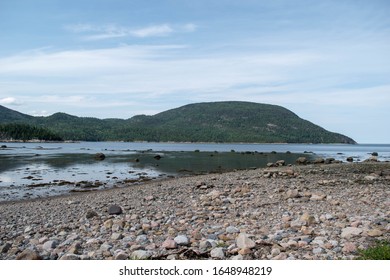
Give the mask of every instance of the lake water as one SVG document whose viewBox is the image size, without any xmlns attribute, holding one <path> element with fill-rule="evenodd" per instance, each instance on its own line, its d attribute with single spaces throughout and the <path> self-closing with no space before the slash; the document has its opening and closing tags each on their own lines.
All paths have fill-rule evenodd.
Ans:
<svg viewBox="0 0 390 280">
<path fill-rule="evenodd" d="M 222 172 L 237 169 L 264 167 L 269 162 L 275 162 L 281 159 L 293 164 L 298 156 L 333 158 L 344 161 L 349 157 L 353 157 L 355 161 L 362 161 L 370 157 L 373 152 L 377 152 L 379 161 L 390 160 L 390 145 L 343 145 L 271 144 L 216 144 L 184 143 L 134 143 L 112 142 L 82 142 L 78 143 L 0 143 L 0 174 L 0 201 L 31 198 L 49 196 L 79 191 L 88 191 L 116 187 L 126 184 L 136 184 L 153 179 L 216 172 Z M 107 157 L 100 162 L 93 157 L 97 153 L 104 153 Z"/>
</svg>

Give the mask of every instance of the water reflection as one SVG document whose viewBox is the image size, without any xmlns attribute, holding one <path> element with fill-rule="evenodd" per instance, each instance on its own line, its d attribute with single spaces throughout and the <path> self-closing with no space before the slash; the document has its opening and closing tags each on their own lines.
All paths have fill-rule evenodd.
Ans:
<svg viewBox="0 0 390 280">
<path fill-rule="evenodd" d="M 96 160 L 93 154 L 84 153 L 68 154 L 44 154 L 38 155 L 34 154 L 0 155 L 0 200 L 4 200 L 53 195 L 73 191 L 81 191 L 114 187 L 124 182 L 141 182 L 147 180 L 172 176 L 181 176 L 191 174 L 198 174 L 229 171 L 237 169 L 243 169 L 263 167 L 268 163 L 283 159 L 287 164 L 293 163 L 300 154 L 272 153 L 201 152 L 164 152 L 145 151 L 117 154 L 108 154 L 104 160 Z"/>
</svg>

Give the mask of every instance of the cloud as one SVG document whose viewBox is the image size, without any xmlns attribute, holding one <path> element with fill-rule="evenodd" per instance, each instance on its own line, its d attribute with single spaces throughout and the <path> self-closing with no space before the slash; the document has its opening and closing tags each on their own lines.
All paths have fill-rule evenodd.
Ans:
<svg viewBox="0 0 390 280">
<path fill-rule="evenodd" d="M 131 31 L 131 33 L 133 36 L 140 37 L 147 37 L 162 36 L 166 36 L 174 32 L 174 29 L 170 26 L 167 24 L 162 25 L 152 26 L 136 30 Z"/>
<path fill-rule="evenodd" d="M 17 101 L 17 99 L 13 97 L 6 97 L 1 99 L 0 100 L 0 104 L 5 105 L 21 105 L 21 102 Z"/>
<path fill-rule="evenodd" d="M 181 25 L 172 25 L 168 24 L 152 25 L 146 27 L 138 28 L 133 28 L 121 26 L 114 24 L 101 25 L 83 24 L 65 25 L 64 29 L 73 33 L 79 33 L 83 34 L 83 39 L 87 41 L 105 40 L 106 39 L 126 37 L 136 37 L 140 38 L 157 37 L 167 36 L 176 33 L 187 33 L 196 31 L 198 27 L 192 23 Z"/>
</svg>

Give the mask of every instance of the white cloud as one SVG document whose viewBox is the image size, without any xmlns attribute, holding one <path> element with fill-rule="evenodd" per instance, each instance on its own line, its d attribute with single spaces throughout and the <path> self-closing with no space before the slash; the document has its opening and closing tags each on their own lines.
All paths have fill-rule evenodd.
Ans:
<svg viewBox="0 0 390 280">
<path fill-rule="evenodd" d="M 19 105 L 21 104 L 16 98 L 12 97 L 7 97 L 0 99 L 0 104 L 5 105 Z"/>
<path fill-rule="evenodd" d="M 89 41 L 103 40 L 112 38 L 129 37 L 147 38 L 148 37 L 158 37 L 167 36 L 176 33 L 184 32 L 186 33 L 193 32 L 197 30 L 197 25 L 191 23 L 181 25 L 173 25 L 167 24 L 153 25 L 145 27 L 139 28 L 135 28 L 125 27 L 114 24 L 101 25 L 83 24 L 65 25 L 64 28 L 66 30 L 75 33 L 79 33 L 83 34 L 83 39 Z"/>
<path fill-rule="evenodd" d="M 137 37 L 147 37 L 162 36 L 166 36 L 174 32 L 174 29 L 170 26 L 167 24 L 162 24 L 164 25 L 160 25 L 152 26 L 131 31 L 130 34 Z"/>
</svg>

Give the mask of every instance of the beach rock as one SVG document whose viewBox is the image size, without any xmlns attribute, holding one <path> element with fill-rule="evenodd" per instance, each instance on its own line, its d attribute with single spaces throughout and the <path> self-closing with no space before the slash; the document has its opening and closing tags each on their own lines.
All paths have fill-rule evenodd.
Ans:
<svg viewBox="0 0 390 280">
<path fill-rule="evenodd" d="M 93 210 L 89 210 L 85 213 L 87 214 L 85 215 L 87 219 L 92 219 L 90 218 L 96 217 L 98 216 L 97 212 Z"/>
<path fill-rule="evenodd" d="M 121 251 L 117 253 L 116 252 L 114 259 L 117 260 L 127 260 L 129 257 L 129 255 L 122 251 Z"/>
<path fill-rule="evenodd" d="M 41 260 L 42 258 L 37 252 L 29 249 L 25 249 L 24 251 L 17 255 L 16 260 Z"/>
<path fill-rule="evenodd" d="M 167 249 L 176 249 L 177 247 L 177 243 L 173 240 L 169 238 L 167 239 L 162 243 L 161 247 Z"/>
<path fill-rule="evenodd" d="M 80 256 L 73 254 L 66 254 L 59 259 L 61 260 L 80 260 Z"/>
<path fill-rule="evenodd" d="M 237 247 L 241 249 L 245 248 L 249 248 L 250 249 L 255 247 L 256 245 L 256 243 L 252 240 L 249 237 L 246 233 L 240 233 L 236 239 L 236 243 Z"/>
<path fill-rule="evenodd" d="M 123 211 L 121 207 L 117 205 L 110 205 L 108 209 L 109 216 L 110 215 L 119 215 L 123 213 Z"/>
<path fill-rule="evenodd" d="M 44 243 L 42 247 L 45 251 L 49 251 L 49 252 L 51 251 L 59 245 L 59 242 L 56 240 L 49 240 Z"/>
<path fill-rule="evenodd" d="M 355 243 L 350 242 L 346 242 L 343 247 L 342 250 L 345 253 L 349 253 L 347 254 L 351 253 L 356 252 L 357 248 L 355 244 Z"/>
<path fill-rule="evenodd" d="M 234 234 L 235 233 L 239 233 L 240 231 L 239 229 L 233 226 L 230 226 L 226 228 L 226 233 Z"/>
<path fill-rule="evenodd" d="M 317 158 L 314 160 L 314 164 L 321 164 L 325 163 L 325 159 L 320 157 L 321 158 Z"/>
<path fill-rule="evenodd" d="M 324 251 L 324 249 L 320 247 L 317 247 L 312 250 L 313 252 L 313 254 L 317 255 L 323 253 Z"/>
<path fill-rule="evenodd" d="M 297 164 L 302 165 L 307 164 L 307 158 L 305 157 L 299 157 L 296 161 Z"/>
<path fill-rule="evenodd" d="M 3 244 L 5 245 L 0 246 L 0 253 L 7 253 L 12 246 L 12 244 L 8 243 Z"/>
<path fill-rule="evenodd" d="M 322 194 L 312 194 L 310 198 L 311 201 L 320 201 L 325 199 L 326 197 L 326 195 Z"/>
<path fill-rule="evenodd" d="M 298 190 L 294 189 L 292 190 L 288 190 L 286 193 L 286 199 L 291 198 L 297 198 L 299 197 L 299 193 Z"/>
<path fill-rule="evenodd" d="M 112 232 L 111 239 L 112 240 L 119 240 L 123 238 L 123 235 L 121 233 L 115 232 L 113 234 Z"/>
<path fill-rule="evenodd" d="M 150 258 L 153 254 L 151 251 L 142 250 L 138 250 L 133 252 L 132 252 L 130 257 L 132 258 L 130 259 L 141 260 L 145 260 Z"/>
<path fill-rule="evenodd" d="M 178 235 L 178 236 L 174 238 L 174 240 L 177 244 L 178 245 L 185 246 L 189 245 L 190 241 L 188 237 L 185 235 Z"/>
<path fill-rule="evenodd" d="M 383 235 L 383 232 L 381 230 L 377 229 L 371 229 L 373 230 L 369 230 L 367 233 L 368 236 L 373 237 L 378 237 Z"/>
<path fill-rule="evenodd" d="M 211 250 L 210 255 L 213 259 L 224 259 L 225 257 L 224 249 L 222 248 L 213 248 L 215 249 Z"/>
<path fill-rule="evenodd" d="M 346 161 L 347 159 L 347 162 L 353 162 L 354 161 L 353 157 L 347 157 Z"/>
<path fill-rule="evenodd" d="M 314 216 L 309 214 L 310 213 L 305 212 L 299 219 L 301 221 L 302 221 L 308 226 L 312 225 L 316 223 L 316 220 Z"/>
<path fill-rule="evenodd" d="M 341 233 L 341 237 L 347 239 L 351 238 L 351 237 L 360 235 L 363 231 L 361 228 L 351 227 L 347 227 L 343 229 Z"/>
</svg>

